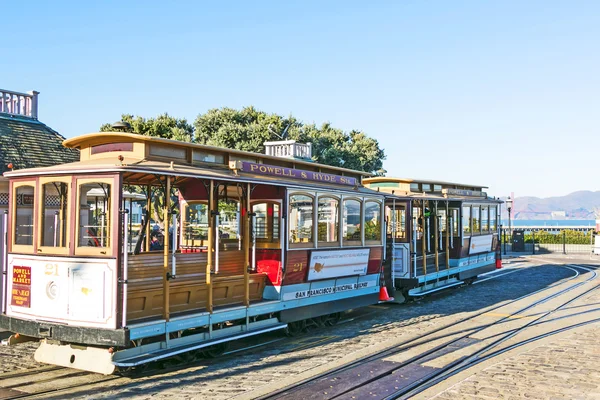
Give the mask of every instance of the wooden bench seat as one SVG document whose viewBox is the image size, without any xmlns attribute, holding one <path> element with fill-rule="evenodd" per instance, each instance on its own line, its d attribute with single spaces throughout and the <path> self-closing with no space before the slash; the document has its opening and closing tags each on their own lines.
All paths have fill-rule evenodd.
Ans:
<svg viewBox="0 0 600 400">
<path fill-rule="evenodd" d="M 162 318 L 163 313 L 164 294 L 161 281 L 161 287 L 142 286 L 128 289 L 127 319 L 128 323 L 139 319 Z M 172 314 L 191 311 L 205 311 L 207 302 L 207 287 L 205 282 L 187 282 L 177 285 L 171 284 L 175 281 L 170 281 L 170 310 Z M 245 290 L 244 275 L 228 276 L 222 276 L 214 275 L 212 280 L 213 290 L 213 306 L 239 305 L 243 304 Z M 250 301 L 261 301 L 266 281 L 266 274 L 251 274 L 249 281 L 249 293 Z"/>
<path fill-rule="evenodd" d="M 144 319 L 161 318 L 163 314 L 163 307 L 164 297 L 163 293 L 164 255 L 160 252 L 149 252 L 128 257 L 128 295 L 127 318 L 128 322 Z M 170 293 L 170 312 L 175 313 L 205 310 L 207 300 L 206 273 L 207 253 L 176 253 L 176 278 L 169 281 Z M 242 251 L 235 250 L 219 252 L 219 274 L 212 274 L 213 292 L 213 306 L 223 306 L 243 303 L 245 291 L 244 278 L 244 255 Z M 261 301 L 266 281 L 266 274 L 251 274 L 249 288 L 251 301 Z M 171 269 L 171 255 L 169 255 L 169 272 Z"/>
</svg>

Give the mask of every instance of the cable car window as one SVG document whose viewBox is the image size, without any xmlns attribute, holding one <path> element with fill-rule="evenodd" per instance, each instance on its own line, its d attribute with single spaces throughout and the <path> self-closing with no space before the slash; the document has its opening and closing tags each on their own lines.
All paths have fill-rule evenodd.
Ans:
<svg viewBox="0 0 600 400">
<path fill-rule="evenodd" d="M 255 232 L 257 243 L 279 243 L 280 241 L 279 231 L 280 217 L 280 206 L 278 203 L 270 202 L 265 202 L 261 203 L 256 203 L 252 205 L 253 212 L 255 215 L 256 227 Z"/>
<path fill-rule="evenodd" d="M 232 199 L 221 199 L 218 201 L 219 219 L 219 233 L 221 241 L 238 241 L 240 237 L 240 204 L 238 200 Z"/>
<path fill-rule="evenodd" d="M 314 208 L 313 203 L 313 199 L 311 196 L 303 195 L 291 195 L 289 202 L 289 218 L 288 222 L 289 226 L 289 240 L 292 247 L 314 247 L 313 230 L 313 212 Z"/>
<path fill-rule="evenodd" d="M 67 247 L 68 243 L 67 230 L 68 225 L 67 218 L 69 214 L 68 202 L 69 194 L 68 188 L 69 184 L 65 182 L 50 182 L 42 185 L 41 196 L 41 227 L 39 240 L 40 246 L 55 247 Z"/>
<path fill-rule="evenodd" d="M 103 248 L 110 247 L 111 243 L 110 233 L 111 215 L 111 185 L 106 183 L 87 183 L 79 185 L 78 213 L 79 219 L 78 247 L 92 247 Z"/>
<path fill-rule="evenodd" d="M 406 204 L 401 203 L 397 202 L 395 205 L 395 214 L 391 207 L 386 207 L 387 233 L 388 237 L 393 237 L 398 240 L 406 239 Z"/>
<path fill-rule="evenodd" d="M 482 206 L 481 209 L 481 232 L 484 233 L 488 233 L 489 229 L 488 214 L 488 207 L 486 206 Z"/>
<path fill-rule="evenodd" d="M 446 210 L 444 209 L 439 209 L 438 212 L 438 227 L 439 231 L 444 232 L 446 232 L 447 228 L 447 221 Z"/>
<path fill-rule="evenodd" d="M 472 209 L 472 224 L 473 234 L 479 234 L 480 232 L 481 225 L 480 220 L 480 210 L 479 206 L 473 206 Z"/>
<path fill-rule="evenodd" d="M 497 231 L 497 207 L 495 206 L 490 206 L 489 210 L 489 214 L 490 224 L 489 228 L 492 233 Z"/>
<path fill-rule="evenodd" d="M 208 239 L 208 206 L 206 202 L 191 202 L 185 205 L 184 218 L 182 225 L 183 236 L 181 245 L 186 248 L 194 248 L 206 245 L 205 241 Z"/>
<path fill-rule="evenodd" d="M 452 233 L 455 237 L 459 235 L 459 210 L 457 209 L 451 209 L 452 221 Z"/>
<path fill-rule="evenodd" d="M 337 199 L 330 197 L 319 197 L 318 204 L 318 239 L 319 245 L 333 244 L 334 245 L 339 243 L 338 235 L 339 227 L 339 202 Z"/>
<path fill-rule="evenodd" d="M 349 199 L 343 201 L 343 243 L 347 245 L 358 245 L 362 244 L 361 229 L 361 203 L 359 200 Z"/>
<path fill-rule="evenodd" d="M 34 211 L 35 189 L 33 185 L 24 185 L 16 188 L 13 203 L 15 204 L 14 215 L 15 222 L 13 228 L 14 235 L 13 244 L 18 245 L 33 246 L 34 220 Z M 30 251 L 34 251 L 32 247 Z"/>
<path fill-rule="evenodd" d="M 373 201 L 366 201 L 365 203 L 364 222 L 365 240 L 371 244 L 381 243 L 381 204 L 377 202 Z"/>
<path fill-rule="evenodd" d="M 462 224 L 463 234 L 466 235 L 470 235 L 471 233 L 470 223 L 471 221 L 471 207 L 469 206 L 463 206 L 462 209 Z"/>
</svg>

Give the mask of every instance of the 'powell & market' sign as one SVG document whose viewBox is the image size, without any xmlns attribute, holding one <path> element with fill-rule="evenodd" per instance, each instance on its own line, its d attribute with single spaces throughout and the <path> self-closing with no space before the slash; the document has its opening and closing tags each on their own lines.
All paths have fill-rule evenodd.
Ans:
<svg viewBox="0 0 600 400">
<path fill-rule="evenodd" d="M 245 172 L 261 175 L 266 175 L 290 178 L 302 180 L 306 180 L 337 184 L 353 186 L 357 186 L 357 179 L 352 177 L 342 176 L 312 171 L 308 171 L 270 165 L 253 163 L 251 162 L 239 161 L 233 166 L 230 165 L 230 168 L 235 168 Z"/>
</svg>

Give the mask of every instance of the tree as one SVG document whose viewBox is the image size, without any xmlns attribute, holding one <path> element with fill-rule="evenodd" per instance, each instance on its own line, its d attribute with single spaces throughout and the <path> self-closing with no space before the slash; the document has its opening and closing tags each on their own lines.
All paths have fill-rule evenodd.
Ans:
<svg viewBox="0 0 600 400">
<path fill-rule="evenodd" d="M 257 110 L 253 107 L 246 107 L 239 111 L 231 108 L 211 109 L 205 114 L 199 115 L 194 123 L 196 139 L 197 143 L 217 146 L 260 153 L 264 153 L 264 141 L 282 140 L 284 131 L 289 139 L 293 139 L 303 143 L 311 142 L 313 146 L 313 160 L 323 164 L 370 172 L 374 172 L 382 168 L 382 162 L 385 158 L 385 154 L 376 140 L 367 136 L 364 132 L 353 130 L 348 133 L 333 127 L 328 122 L 319 127 L 314 124 L 304 125 L 292 116 L 285 118 L 276 114 L 269 114 Z"/>
<path fill-rule="evenodd" d="M 129 123 L 131 127 L 131 132 L 150 136 L 189 142 L 193 141 L 194 137 L 194 127 L 188 123 L 186 119 L 181 119 L 170 116 L 166 113 L 153 118 L 146 119 L 142 117 L 129 114 L 123 114 L 120 121 Z M 114 131 L 110 122 L 99 127 L 101 132 Z"/>
</svg>

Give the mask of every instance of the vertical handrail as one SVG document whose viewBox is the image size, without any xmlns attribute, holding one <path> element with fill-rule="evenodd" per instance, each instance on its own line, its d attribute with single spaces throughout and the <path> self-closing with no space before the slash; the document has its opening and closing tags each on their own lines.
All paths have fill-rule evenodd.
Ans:
<svg viewBox="0 0 600 400">
<path fill-rule="evenodd" d="M 256 271 L 256 216 L 253 212 L 252 219 L 252 233 L 251 231 L 252 239 L 252 271 Z"/>
<path fill-rule="evenodd" d="M 430 244 L 430 218 L 427 218 L 426 221 L 426 228 L 427 246 L 427 252 L 429 252 L 431 251 Z"/>
<path fill-rule="evenodd" d="M 123 249 L 123 272 L 122 287 L 123 295 L 122 322 L 121 327 L 124 328 L 126 327 L 127 310 L 128 292 L 128 248 L 129 238 L 128 223 L 129 217 L 128 210 L 124 209 L 126 210 L 122 210 L 123 216 L 123 228 L 124 232 Z"/>
<path fill-rule="evenodd" d="M 172 261 L 171 278 L 175 278 L 176 276 L 176 253 L 178 245 L 178 226 L 177 215 L 173 213 L 172 220 L 173 233 L 172 236 Z"/>
<path fill-rule="evenodd" d="M 413 255 L 414 273 L 414 277 L 417 278 L 417 250 L 416 252 L 417 244 L 417 217 L 413 215 Z"/>
<path fill-rule="evenodd" d="M 450 248 L 453 249 L 454 249 L 453 242 L 454 230 L 454 221 L 453 217 L 449 217 L 450 226 L 449 231 L 450 229 Z"/>
<path fill-rule="evenodd" d="M 2 257 L 1 261 L 2 265 L 2 278 L 1 282 L 2 296 L 2 313 L 6 313 L 6 300 L 8 295 L 7 290 L 7 261 L 8 247 L 8 243 L 7 239 L 8 235 L 7 229 L 8 225 L 8 212 L 9 211 L 5 210 L 2 216 L 2 237 L 1 239 L 3 244 L 2 251 Z"/>
<path fill-rule="evenodd" d="M 220 237 L 220 216 L 217 214 L 215 217 L 215 233 L 216 231 L 215 240 L 215 274 L 218 274 L 219 270 L 219 259 Z"/>
<path fill-rule="evenodd" d="M 57 245 L 58 227 L 58 225 L 59 211 L 55 211 L 54 220 L 54 231 L 53 246 L 56 247 Z"/>
<path fill-rule="evenodd" d="M 395 290 L 395 237 L 397 233 L 396 231 L 397 227 L 396 214 L 395 201 L 394 197 L 392 204 L 392 219 L 391 223 L 392 227 L 392 234 L 391 263 L 391 274 L 392 286 Z"/>
</svg>

